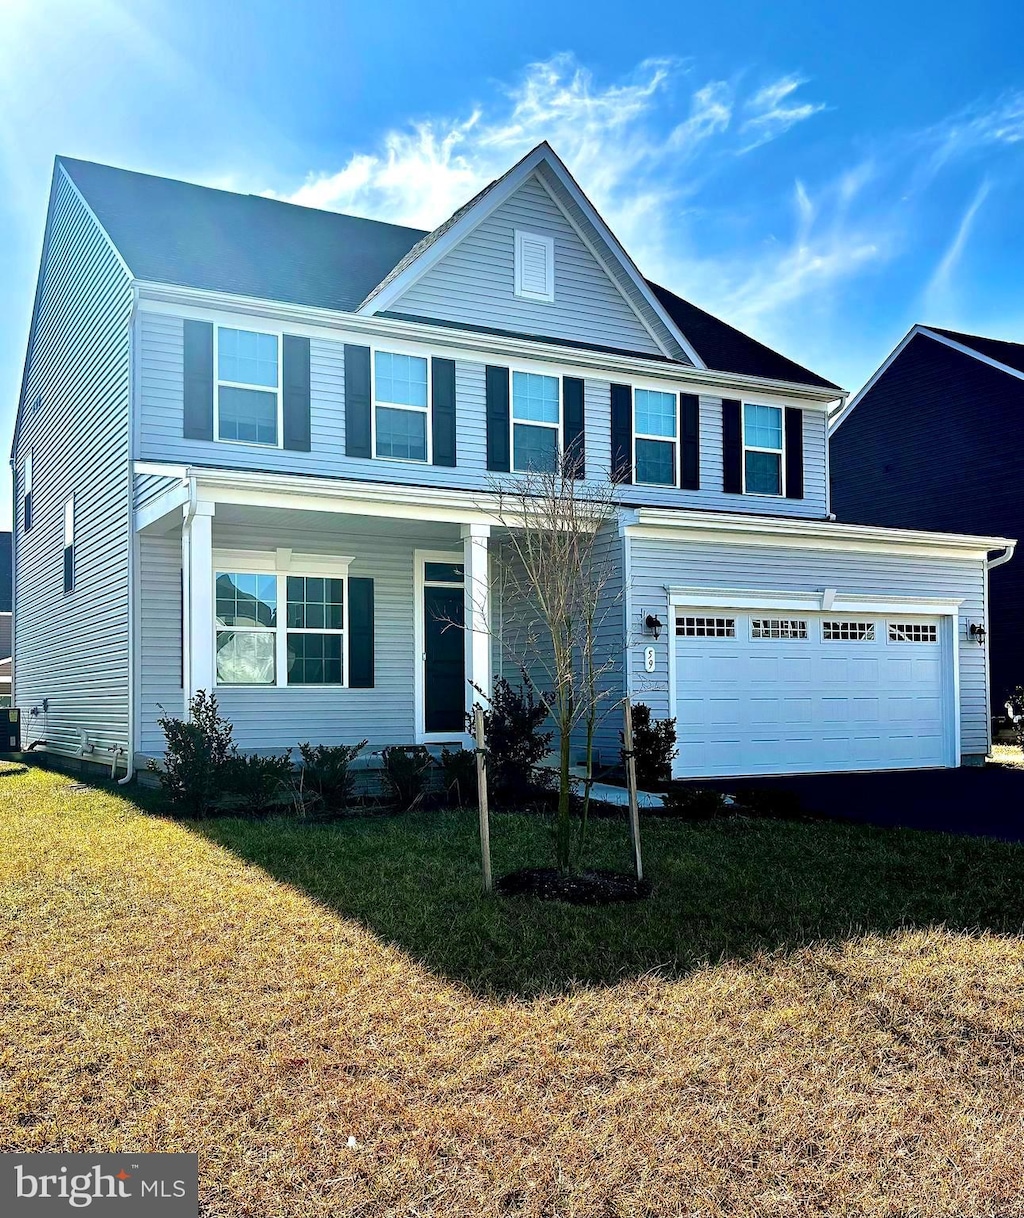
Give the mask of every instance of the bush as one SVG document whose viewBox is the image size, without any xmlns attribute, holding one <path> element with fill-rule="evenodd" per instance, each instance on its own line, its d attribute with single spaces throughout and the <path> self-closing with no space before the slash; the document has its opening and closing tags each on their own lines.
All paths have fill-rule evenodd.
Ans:
<svg viewBox="0 0 1024 1218">
<path fill-rule="evenodd" d="M 768 819 L 795 820 L 808 819 L 804 813 L 800 799 L 796 792 L 791 790 L 767 788 L 739 788 L 735 793 L 735 801 L 741 811 L 748 816 Z"/>
<path fill-rule="evenodd" d="M 440 760 L 446 801 L 449 806 L 462 807 L 476 802 L 477 794 L 476 757 L 473 750 L 465 749 L 449 750 L 446 746 L 442 751 Z"/>
<path fill-rule="evenodd" d="M 676 722 L 675 718 L 653 719 L 650 707 L 640 702 L 632 707 L 633 750 L 637 784 L 640 790 L 657 790 L 671 781 L 671 765 L 678 752 L 676 748 Z M 619 753 L 624 768 L 626 761 L 624 747 Z M 624 742 L 621 732 L 620 740 Z"/>
<path fill-rule="evenodd" d="M 170 802 L 192 816 L 205 817 L 224 788 L 225 770 L 229 761 L 235 754 L 231 724 L 219 715 L 216 697 L 201 690 L 190 700 L 188 721 L 166 714 L 156 720 L 165 734 L 166 748 L 163 771 L 152 760 L 149 767 L 158 772 L 160 782 Z"/>
<path fill-rule="evenodd" d="M 298 745 L 302 763 L 298 799 L 307 813 L 311 811 L 316 815 L 329 816 L 343 812 L 353 800 L 353 777 L 350 769 L 351 763 L 369 742 L 365 739 L 357 744 L 332 746 L 322 745 L 313 746 L 308 741 Z"/>
<path fill-rule="evenodd" d="M 1006 708 L 1017 746 L 1024 748 L 1024 686 L 1017 686 L 1010 695 L 1006 704 Z"/>
<path fill-rule="evenodd" d="M 539 763 L 549 754 L 554 731 L 541 731 L 541 725 L 550 717 L 547 705 L 537 694 L 524 669 L 522 685 L 514 687 L 504 678 L 497 679 L 484 716 L 489 797 L 497 805 L 515 805 L 528 801 L 552 785 L 555 774 L 538 769 Z M 467 728 L 472 734 L 473 726 L 471 717 Z"/>
<path fill-rule="evenodd" d="M 382 749 L 383 773 L 385 792 L 398 811 L 404 812 L 412 810 L 423 798 L 425 791 L 426 775 L 432 761 L 427 749 L 421 745 L 408 746 L 390 746 Z"/>
<path fill-rule="evenodd" d="M 716 790 L 686 787 L 672 787 L 663 796 L 663 807 L 652 814 L 669 816 L 692 820 L 709 820 L 729 815 L 729 808 L 722 793 Z"/>
<path fill-rule="evenodd" d="M 223 783 L 227 793 L 221 802 L 225 805 L 253 815 L 262 814 L 285 802 L 294 771 L 294 767 L 289 755 L 271 756 L 244 755 L 236 753 L 228 758 L 223 770 Z"/>
</svg>

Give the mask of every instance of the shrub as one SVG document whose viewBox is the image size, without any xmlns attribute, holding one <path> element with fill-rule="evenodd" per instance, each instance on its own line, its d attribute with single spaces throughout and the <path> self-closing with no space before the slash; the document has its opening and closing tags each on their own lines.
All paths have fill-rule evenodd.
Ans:
<svg viewBox="0 0 1024 1218">
<path fill-rule="evenodd" d="M 164 714 L 157 721 L 164 733 L 166 742 L 164 768 L 160 771 L 154 762 L 150 760 L 150 768 L 158 772 L 160 782 L 170 802 L 187 813 L 197 817 L 205 816 L 224 787 L 225 768 L 235 753 L 231 724 L 219 715 L 216 697 L 201 690 L 190 700 L 188 721 Z"/>
<path fill-rule="evenodd" d="M 273 807 L 284 802 L 294 767 L 289 755 L 269 756 L 236 754 L 229 757 L 223 769 L 223 783 L 228 793 L 222 802 L 233 808 L 255 815 L 265 813 Z"/>
<path fill-rule="evenodd" d="M 497 679 L 484 716 L 487 763 L 488 793 L 494 804 L 513 805 L 530 800 L 540 791 L 550 787 L 555 776 L 537 767 L 550 751 L 553 731 L 542 731 L 541 727 L 550 714 L 547 705 L 537 694 L 524 669 L 523 683 L 514 688 L 506 678 Z M 468 731 L 472 732 L 473 726 L 470 719 Z"/>
<path fill-rule="evenodd" d="M 716 790 L 686 787 L 673 787 L 663 794 L 663 808 L 655 810 L 653 814 L 669 816 L 692 820 L 709 820 L 728 815 L 729 808 L 722 793 Z"/>
<path fill-rule="evenodd" d="M 1010 695 L 1006 704 L 1006 708 L 1017 746 L 1024 748 L 1024 686 L 1017 686 Z"/>
<path fill-rule="evenodd" d="M 450 806 L 461 807 L 476 801 L 477 793 L 476 758 L 473 750 L 465 749 L 449 750 L 446 746 L 441 753 L 441 767 L 446 801 Z"/>
<path fill-rule="evenodd" d="M 792 820 L 807 819 L 798 794 L 791 790 L 767 788 L 739 788 L 735 793 L 734 799 L 744 814 L 754 817 L 769 819 Z"/>
<path fill-rule="evenodd" d="M 344 811 L 352 801 L 353 789 L 353 778 L 350 764 L 369 742 L 365 739 L 356 744 L 331 746 L 315 745 L 305 742 L 298 744 L 302 765 L 299 800 L 308 811 L 314 808 L 317 814 L 328 816 Z"/>
<path fill-rule="evenodd" d="M 422 799 L 425 791 L 426 775 L 431 763 L 431 758 L 427 749 L 421 745 L 407 746 L 388 746 L 382 750 L 383 772 L 385 791 L 389 799 L 400 812 L 411 811 Z"/>
<path fill-rule="evenodd" d="M 639 702 L 632 708 L 633 742 L 634 761 L 638 788 L 645 790 L 656 790 L 671 781 L 671 765 L 678 752 L 676 748 L 676 722 L 674 718 L 654 719 L 650 707 Z M 624 748 L 619 754 L 624 767 L 626 760 Z"/>
</svg>

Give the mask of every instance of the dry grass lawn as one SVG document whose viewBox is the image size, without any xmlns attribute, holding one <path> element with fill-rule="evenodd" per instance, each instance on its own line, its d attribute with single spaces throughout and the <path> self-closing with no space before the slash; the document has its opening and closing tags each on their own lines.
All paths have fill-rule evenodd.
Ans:
<svg viewBox="0 0 1024 1218">
<path fill-rule="evenodd" d="M 1024 1123 L 1024 846 L 836 825 L 647 822 L 645 842 L 657 893 L 646 905 L 597 910 L 482 900 L 475 892 L 472 814 L 347 823 L 332 829 L 219 821 L 204 830 L 146 814 L 128 799 L 42 771 L 0 770 L 0 1028 L 0 1149 L 199 1150 L 204 1214 L 265 1217 L 331 1215 L 732 1216 L 1021 1215 Z M 523 816 L 496 818 L 497 868 L 543 847 L 543 826 Z M 597 826 L 598 848 L 612 854 L 623 826 L 611 821 Z"/>
</svg>

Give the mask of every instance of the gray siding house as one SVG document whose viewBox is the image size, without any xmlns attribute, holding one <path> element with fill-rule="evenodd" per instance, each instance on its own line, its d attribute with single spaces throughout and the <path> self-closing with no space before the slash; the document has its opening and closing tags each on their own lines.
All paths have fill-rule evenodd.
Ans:
<svg viewBox="0 0 1024 1218">
<path fill-rule="evenodd" d="M 60 158 L 56 164 L 12 455 L 15 478 L 15 692 L 27 743 L 132 769 L 163 750 L 158 715 L 183 713 L 196 690 L 215 691 L 243 749 L 273 750 L 311 741 L 393 743 L 464 741 L 464 713 L 499 672 L 515 672 L 521 611 L 497 574 L 505 535 L 495 515 L 495 492 L 572 453 L 585 487 L 614 488 L 615 511 L 602 540 L 610 568 L 600 638 L 612 705 L 623 692 L 678 720 L 678 775 L 712 776 L 958 765 L 990 749 L 986 651 L 970 628 L 987 622 L 987 562 L 1011 545 L 1006 539 L 836 524 L 829 509 L 827 416 L 846 399 L 839 388 L 644 278 L 553 151 L 543 144 L 430 233 Z M 618 715 L 608 716 L 597 743 L 608 761 L 618 752 Z"/>
</svg>

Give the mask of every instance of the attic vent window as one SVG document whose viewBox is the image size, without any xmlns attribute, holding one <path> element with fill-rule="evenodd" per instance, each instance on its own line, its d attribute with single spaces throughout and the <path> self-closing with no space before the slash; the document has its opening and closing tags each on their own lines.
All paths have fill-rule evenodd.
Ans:
<svg viewBox="0 0 1024 1218">
<path fill-rule="evenodd" d="M 554 298 L 554 243 L 552 238 L 520 230 L 515 230 L 514 291 L 517 297 L 535 301 L 552 302 Z"/>
</svg>

